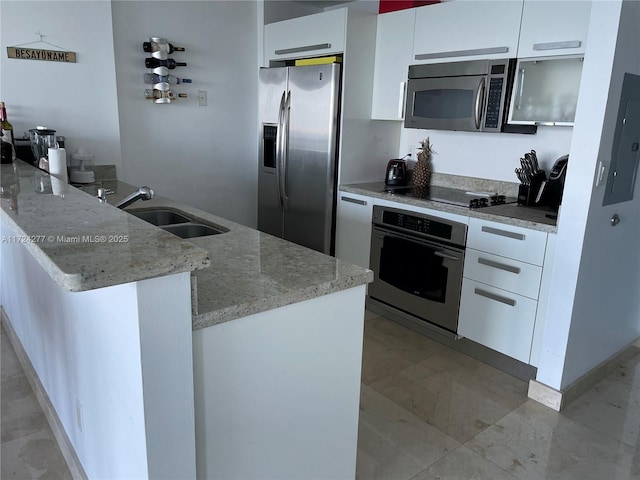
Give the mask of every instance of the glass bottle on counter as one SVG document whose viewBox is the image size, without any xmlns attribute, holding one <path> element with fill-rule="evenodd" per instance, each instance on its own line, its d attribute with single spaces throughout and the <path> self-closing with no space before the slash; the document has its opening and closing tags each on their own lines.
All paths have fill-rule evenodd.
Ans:
<svg viewBox="0 0 640 480">
<path fill-rule="evenodd" d="M 0 102 L 0 120 L 2 133 L 4 134 L 5 140 L 15 146 L 13 130 L 12 124 L 8 120 L 6 111 L 6 107 L 4 102 Z"/>
<path fill-rule="evenodd" d="M 171 58 L 165 59 L 149 58 L 145 58 L 145 66 L 148 68 L 154 68 L 163 66 L 169 69 L 174 69 L 178 66 L 187 66 L 187 63 L 183 62 L 177 62 Z"/>
<path fill-rule="evenodd" d="M 14 162 L 16 158 L 15 149 L 12 143 L 8 141 L 8 137 L 4 133 L 4 129 L 0 131 L 0 164 L 10 164 Z"/>
</svg>

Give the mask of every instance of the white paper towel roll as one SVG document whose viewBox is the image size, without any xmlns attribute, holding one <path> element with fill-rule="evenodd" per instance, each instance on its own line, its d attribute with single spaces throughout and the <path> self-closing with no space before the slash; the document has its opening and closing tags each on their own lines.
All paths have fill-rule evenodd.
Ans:
<svg viewBox="0 0 640 480">
<path fill-rule="evenodd" d="M 68 182 L 67 166 L 66 159 L 66 152 L 64 148 L 48 148 L 49 172 L 50 174 L 65 182 Z"/>
<path fill-rule="evenodd" d="M 55 195 L 63 197 L 66 191 L 68 184 L 64 181 L 63 180 L 52 175 L 51 176 L 50 180 L 51 180 L 52 191 L 53 195 Z"/>
</svg>

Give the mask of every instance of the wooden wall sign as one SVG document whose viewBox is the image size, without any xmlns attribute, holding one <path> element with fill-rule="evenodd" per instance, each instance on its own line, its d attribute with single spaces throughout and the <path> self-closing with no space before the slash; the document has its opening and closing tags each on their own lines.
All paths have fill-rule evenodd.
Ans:
<svg viewBox="0 0 640 480">
<path fill-rule="evenodd" d="M 12 47 L 7 47 L 8 58 L 27 60 L 33 60 L 48 61 L 72 63 L 76 63 L 76 53 L 74 52 L 55 50 L 49 50 L 28 48 Z"/>
</svg>

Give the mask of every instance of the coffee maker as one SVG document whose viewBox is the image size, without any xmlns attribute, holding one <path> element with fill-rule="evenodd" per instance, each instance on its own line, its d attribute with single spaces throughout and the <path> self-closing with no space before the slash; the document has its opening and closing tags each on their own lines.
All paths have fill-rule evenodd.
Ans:
<svg viewBox="0 0 640 480">
<path fill-rule="evenodd" d="M 29 130 L 31 147 L 35 160 L 35 164 L 37 167 L 48 171 L 48 152 L 49 148 L 56 148 L 57 146 L 56 131 L 45 127 L 38 126 L 37 128 Z"/>
<path fill-rule="evenodd" d="M 570 155 L 564 155 L 556 160 L 547 180 L 542 195 L 542 203 L 547 205 L 556 211 L 557 211 L 562 202 L 562 198 L 564 187 L 569 156 Z"/>
</svg>

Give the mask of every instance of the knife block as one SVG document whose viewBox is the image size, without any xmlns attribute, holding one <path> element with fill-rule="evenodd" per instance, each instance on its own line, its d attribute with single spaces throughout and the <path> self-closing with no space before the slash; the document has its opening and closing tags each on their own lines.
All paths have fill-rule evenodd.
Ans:
<svg viewBox="0 0 640 480">
<path fill-rule="evenodd" d="M 530 185 L 522 184 L 519 185 L 517 201 L 518 204 L 528 206 L 541 205 L 542 192 L 543 192 L 547 179 L 545 173 L 541 171 L 531 179 Z"/>
</svg>

